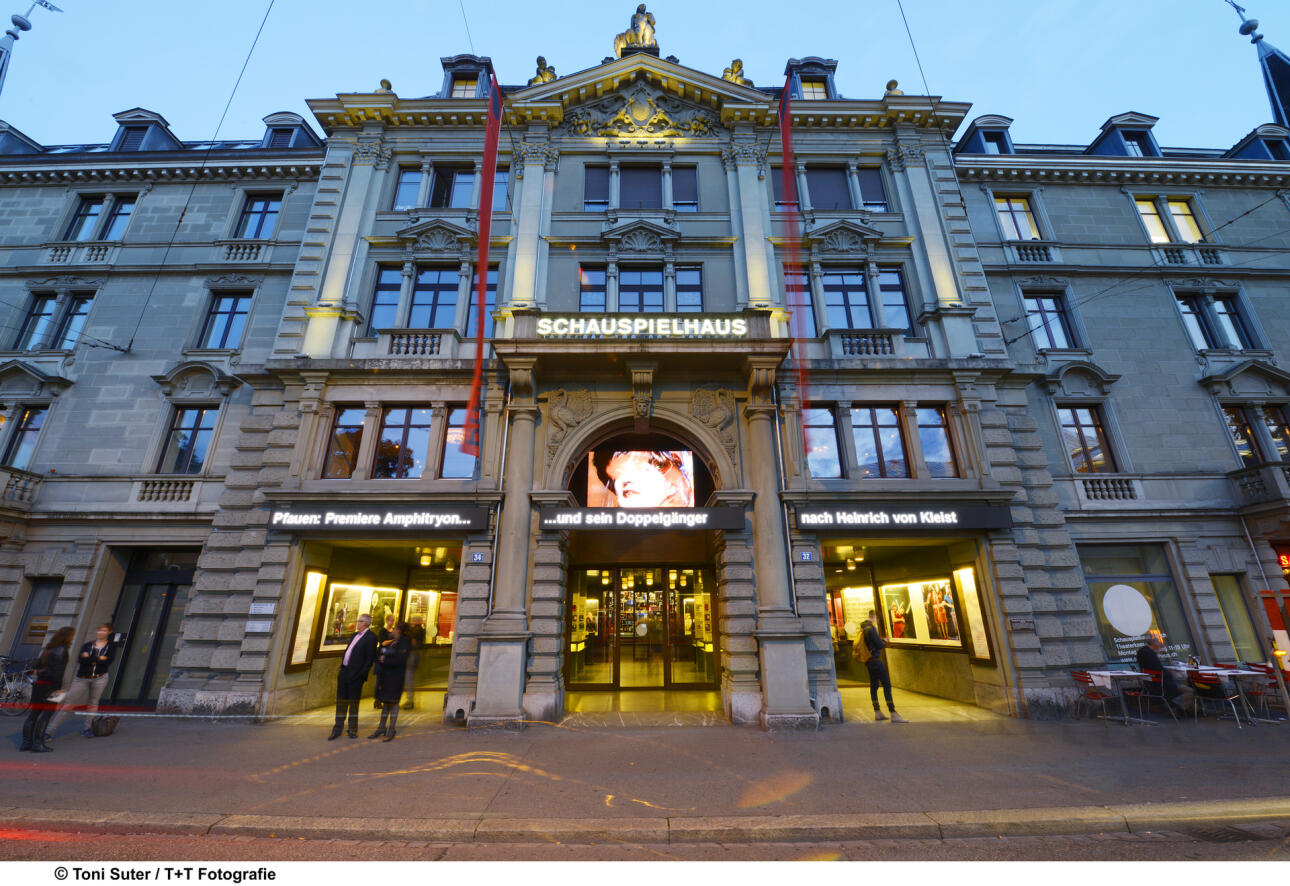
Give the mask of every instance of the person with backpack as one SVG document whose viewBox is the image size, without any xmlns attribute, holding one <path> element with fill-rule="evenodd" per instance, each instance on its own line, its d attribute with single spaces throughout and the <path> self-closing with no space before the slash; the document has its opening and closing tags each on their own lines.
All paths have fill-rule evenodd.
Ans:
<svg viewBox="0 0 1290 886">
<path fill-rule="evenodd" d="M 892 723 L 905 723 L 910 722 L 896 712 L 893 700 L 890 678 L 880 653 L 888 644 L 879 634 L 876 625 L 876 612 L 871 610 L 861 627 L 861 635 L 854 647 L 855 658 L 864 663 L 868 671 L 871 696 L 877 722 L 887 720 L 880 707 L 878 693 L 880 685 L 883 691 Z"/>
</svg>

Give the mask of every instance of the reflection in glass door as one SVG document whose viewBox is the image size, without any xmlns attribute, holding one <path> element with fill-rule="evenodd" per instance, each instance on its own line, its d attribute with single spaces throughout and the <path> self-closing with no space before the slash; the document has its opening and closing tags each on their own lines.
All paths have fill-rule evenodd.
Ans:
<svg viewBox="0 0 1290 886">
<path fill-rule="evenodd" d="M 712 574 L 705 569 L 639 568 L 580 569 L 570 573 L 569 626 L 566 666 L 566 684 L 583 689 L 646 688 L 712 688 L 716 684 Z"/>
</svg>

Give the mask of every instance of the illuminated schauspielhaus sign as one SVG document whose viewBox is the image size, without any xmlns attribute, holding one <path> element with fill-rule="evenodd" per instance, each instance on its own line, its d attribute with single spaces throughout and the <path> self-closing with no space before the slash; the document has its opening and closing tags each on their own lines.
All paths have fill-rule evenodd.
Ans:
<svg viewBox="0 0 1290 886">
<path fill-rule="evenodd" d="M 599 316 L 574 315 L 566 316 L 559 315 L 542 317 L 537 322 L 536 331 L 538 338 L 584 338 L 621 339 L 642 338 L 665 339 L 718 339 L 745 338 L 748 334 L 747 320 L 742 317 L 671 315 L 653 316 L 608 314 Z"/>
</svg>

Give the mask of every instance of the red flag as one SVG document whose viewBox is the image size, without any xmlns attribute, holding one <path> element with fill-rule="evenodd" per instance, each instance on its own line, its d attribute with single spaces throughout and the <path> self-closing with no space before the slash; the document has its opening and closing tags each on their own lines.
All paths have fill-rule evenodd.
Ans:
<svg viewBox="0 0 1290 886">
<path fill-rule="evenodd" d="M 796 182 L 796 168 L 792 138 L 791 99 L 792 74 L 789 74 L 782 92 L 778 110 L 781 133 L 782 159 L 782 196 L 787 205 L 785 219 L 788 260 L 784 269 L 786 295 L 789 295 L 790 322 L 796 383 L 798 388 L 799 409 L 804 411 L 809 405 L 809 374 L 805 341 L 815 337 L 813 317 L 803 312 L 811 310 L 811 299 L 802 297 L 802 289 L 810 286 L 809 275 L 801 260 L 801 219 Z M 806 422 L 802 421 L 804 451 L 809 454 L 809 441 L 806 437 Z"/>
<path fill-rule="evenodd" d="M 468 455 L 478 457 L 480 440 L 480 405 L 482 393 L 486 319 L 486 299 L 488 280 L 488 263 L 497 161 L 497 152 L 501 126 L 503 97 L 495 75 L 490 71 L 489 95 L 478 221 L 478 251 L 476 265 L 476 300 L 477 304 L 475 357 L 471 390 L 464 425 L 460 451 Z"/>
</svg>

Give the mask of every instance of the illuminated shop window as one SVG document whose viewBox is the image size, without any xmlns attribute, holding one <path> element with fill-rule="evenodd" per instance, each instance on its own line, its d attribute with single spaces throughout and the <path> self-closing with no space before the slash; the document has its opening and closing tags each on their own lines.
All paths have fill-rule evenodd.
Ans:
<svg viewBox="0 0 1290 886">
<path fill-rule="evenodd" d="M 1191 632 L 1184 616 L 1179 595 L 1162 545 L 1079 545 L 1078 552 L 1092 600 L 1095 618 L 1107 661 L 1136 665 L 1136 652 L 1144 643 L 1149 633 L 1158 632 L 1166 646 L 1166 658 L 1185 659 L 1195 653 Z"/>
</svg>

